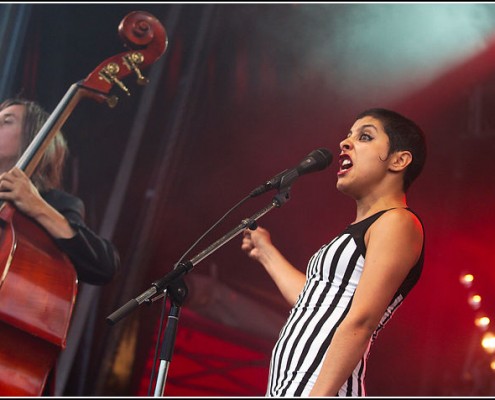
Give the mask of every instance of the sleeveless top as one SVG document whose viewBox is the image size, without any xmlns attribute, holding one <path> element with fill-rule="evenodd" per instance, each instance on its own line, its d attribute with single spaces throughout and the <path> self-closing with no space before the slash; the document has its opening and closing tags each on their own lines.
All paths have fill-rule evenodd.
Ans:
<svg viewBox="0 0 495 400">
<path fill-rule="evenodd" d="M 306 272 L 306 283 L 289 315 L 288 320 L 282 328 L 277 342 L 273 348 L 266 396 L 280 397 L 285 396 L 307 396 L 313 387 L 320 370 L 328 347 L 336 330 L 349 311 L 355 290 L 359 282 L 363 269 L 366 252 L 364 239 L 367 229 L 387 210 L 383 210 L 357 223 L 350 225 L 328 244 L 321 247 L 309 260 Z M 421 274 L 424 257 L 424 239 L 423 246 L 419 260 L 409 273 L 393 297 L 372 336 L 367 350 L 349 378 L 339 391 L 338 396 L 365 396 L 364 381 L 366 362 L 371 344 L 418 280 Z"/>
</svg>

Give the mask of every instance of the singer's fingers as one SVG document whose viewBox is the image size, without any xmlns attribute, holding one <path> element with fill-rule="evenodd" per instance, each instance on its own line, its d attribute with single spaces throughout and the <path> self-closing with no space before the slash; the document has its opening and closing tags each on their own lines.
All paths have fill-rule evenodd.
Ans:
<svg viewBox="0 0 495 400">
<path fill-rule="evenodd" d="M 251 247 L 253 246 L 252 242 L 250 238 L 243 238 L 242 240 L 241 247 Z"/>
<path fill-rule="evenodd" d="M 253 247 L 252 243 L 247 242 L 243 242 L 241 245 L 241 250 L 242 250 L 249 253 L 250 252 L 254 249 L 254 245 Z"/>
</svg>

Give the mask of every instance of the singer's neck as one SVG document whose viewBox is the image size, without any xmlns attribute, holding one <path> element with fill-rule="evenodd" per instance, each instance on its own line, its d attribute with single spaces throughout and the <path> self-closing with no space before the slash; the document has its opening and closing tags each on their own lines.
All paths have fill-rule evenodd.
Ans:
<svg viewBox="0 0 495 400">
<path fill-rule="evenodd" d="M 406 195 L 402 191 L 386 196 L 370 196 L 356 200 L 356 220 L 353 222 L 358 222 L 380 211 L 393 208 L 403 208 L 407 207 L 407 202 Z"/>
</svg>

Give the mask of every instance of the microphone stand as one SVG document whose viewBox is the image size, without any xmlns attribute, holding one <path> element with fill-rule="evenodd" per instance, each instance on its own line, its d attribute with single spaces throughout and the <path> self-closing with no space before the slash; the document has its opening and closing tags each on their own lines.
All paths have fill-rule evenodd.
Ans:
<svg viewBox="0 0 495 400">
<path fill-rule="evenodd" d="M 181 307 L 188 293 L 188 290 L 182 278 L 179 278 L 168 287 L 164 292 L 166 297 L 168 292 L 171 300 L 171 304 L 160 356 L 160 365 L 156 382 L 154 396 L 157 397 L 163 397 L 165 387 L 165 383 L 172 357 L 175 344 L 176 335 Z"/>
<path fill-rule="evenodd" d="M 120 320 L 129 314 L 140 305 L 145 302 L 152 302 L 155 295 L 159 296 L 163 293 L 171 298 L 171 305 L 160 357 L 160 367 L 154 394 L 157 397 L 163 396 L 166 378 L 171 360 L 176 337 L 178 323 L 181 307 L 184 302 L 188 292 L 187 287 L 184 283 L 182 277 L 194 268 L 194 266 L 221 247 L 245 229 L 255 230 L 257 227 L 256 221 L 263 216 L 275 208 L 279 208 L 290 199 L 290 184 L 289 186 L 280 188 L 278 194 L 274 196 L 271 203 L 260 210 L 251 217 L 245 219 L 237 226 L 194 257 L 188 261 L 177 263 L 172 271 L 161 278 L 153 282 L 150 288 L 137 297 L 129 301 L 106 318 L 107 322 L 112 325 Z"/>
</svg>

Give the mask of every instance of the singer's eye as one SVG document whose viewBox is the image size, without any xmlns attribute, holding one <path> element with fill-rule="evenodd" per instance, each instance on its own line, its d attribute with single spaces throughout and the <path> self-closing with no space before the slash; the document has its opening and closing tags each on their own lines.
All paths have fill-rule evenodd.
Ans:
<svg viewBox="0 0 495 400">
<path fill-rule="evenodd" d="M 365 141 L 371 141 L 373 139 L 372 136 L 366 133 L 362 133 L 360 136 L 360 140 Z"/>
</svg>

